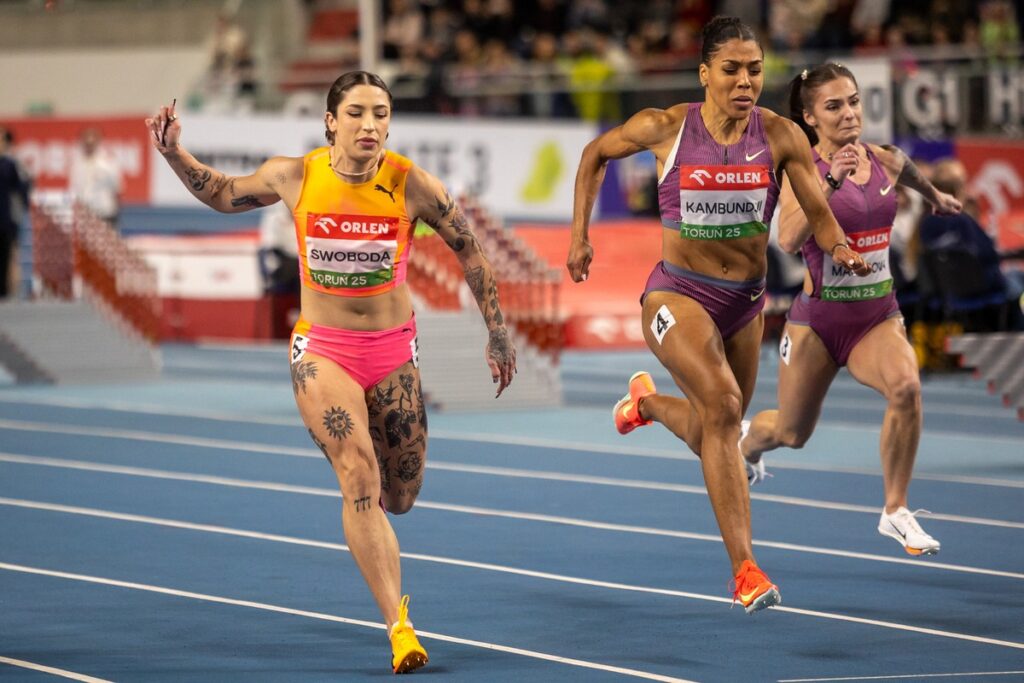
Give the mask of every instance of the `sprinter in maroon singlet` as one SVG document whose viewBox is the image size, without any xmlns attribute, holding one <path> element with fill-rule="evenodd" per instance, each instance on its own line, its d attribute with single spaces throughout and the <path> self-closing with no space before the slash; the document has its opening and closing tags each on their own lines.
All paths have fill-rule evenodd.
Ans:
<svg viewBox="0 0 1024 683">
<path fill-rule="evenodd" d="M 755 105 L 762 88 L 763 52 L 752 31 L 735 18 L 716 17 L 704 28 L 700 79 L 707 92 L 704 102 L 642 111 L 590 143 L 584 150 L 577 175 L 572 237 L 567 266 L 575 282 L 585 280 L 594 254 L 587 237 L 590 214 L 608 161 L 650 149 L 655 155 L 660 178 L 659 199 L 663 224 L 663 260 L 655 266 L 642 298 L 642 320 L 646 342 L 688 398 L 656 394 L 649 373 L 636 373 L 629 382 L 630 393 L 615 407 L 615 424 L 622 434 L 653 421 L 661 422 L 701 457 L 705 482 L 736 580 L 735 597 L 749 613 L 781 602 L 779 590 L 755 564 L 751 539 L 749 495 L 738 447 L 741 419 L 754 390 L 762 331 L 768 225 L 779 190 L 779 176 L 784 170 L 813 223 L 816 242 L 843 267 L 862 275 L 869 272 L 862 258 L 849 247 L 822 194 L 804 137 L 795 124 Z"/>
<path fill-rule="evenodd" d="M 756 414 L 741 444 L 752 484 L 765 478 L 762 453 L 782 445 L 800 449 L 815 429 L 827 389 L 841 367 L 845 365 L 856 380 L 884 395 L 888 403 L 881 434 L 881 457 L 886 501 L 877 530 L 901 543 L 910 555 L 938 553 L 941 544 L 922 530 L 907 506 L 907 494 L 922 425 L 919 372 L 895 298 L 889 263 L 889 239 L 897 207 L 895 187 L 902 184 L 920 193 L 940 213 L 959 213 L 961 206 L 956 199 L 935 189 L 898 147 L 868 145 L 860 141 L 862 108 L 854 74 L 839 64 L 824 64 L 795 78 L 791 87 L 791 117 L 804 129 L 811 144 L 823 191 L 852 248 L 859 252 L 872 269 L 865 278 L 852 278 L 809 238 L 811 231 L 807 218 L 785 182 L 780 197 L 780 245 L 789 251 L 801 250 L 808 269 L 803 293 L 792 305 L 780 347 L 781 357 L 777 409 Z"/>
</svg>

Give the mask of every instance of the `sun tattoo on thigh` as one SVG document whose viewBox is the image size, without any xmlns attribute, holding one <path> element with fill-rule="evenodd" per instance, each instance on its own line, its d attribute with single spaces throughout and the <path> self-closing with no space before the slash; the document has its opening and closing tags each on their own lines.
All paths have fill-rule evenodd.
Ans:
<svg viewBox="0 0 1024 683">
<path fill-rule="evenodd" d="M 297 395 L 301 387 L 303 393 L 306 393 L 306 379 L 312 380 L 316 379 L 318 370 L 316 364 L 311 361 L 301 361 L 291 365 L 291 374 L 293 386 L 293 393 Z"/>
<path fill-rule="evenodd" d="M 330 436 L 337 440 L 341 440 L 349 436 L 353 430 L 353 425 L 352 420 L 348 412 L 338 407 L 333 407 L 324 412 L 323 423 Z"/>
</svg>

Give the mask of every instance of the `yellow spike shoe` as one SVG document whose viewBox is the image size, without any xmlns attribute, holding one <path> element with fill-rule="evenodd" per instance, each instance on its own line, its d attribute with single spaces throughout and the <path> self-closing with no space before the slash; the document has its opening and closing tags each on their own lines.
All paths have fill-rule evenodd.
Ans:
<svg viewBox="0 0 1024 683">
<path fill-rule="evenodd" d="M 392 663 L 394 674 L 408 673 L 425 665 L 429 660 L 427 653 L 418 640 L 412 625 L 408 620 L 408 611 L 409 595 L 403 596 L 399 605 L 399 619 L 392 625 L 389 636 L 391 641 L 393 654 Z"/>
</svg>

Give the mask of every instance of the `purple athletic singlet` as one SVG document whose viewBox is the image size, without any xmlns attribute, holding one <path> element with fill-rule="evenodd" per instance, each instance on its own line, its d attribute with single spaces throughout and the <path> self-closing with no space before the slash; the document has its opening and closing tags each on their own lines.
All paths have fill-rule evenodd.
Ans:
<svg viewBox="0 0 1024 683">
<path fill-rule="evenodd" d="M 715 141 L 705 126 L 701 113 L 701 103 L 691 103 L 659 182 L 659 205 L 663 226 L 680 229 L 680 237 L 685 239 L 712 240 L 734 239 L 767 232 L 779 193 L 772 154 L 764 128 L 760 108 L 756 107 L 751 111 L 747 127 L 739 141 L 732 145 L 723 145 Z"/>
<path fill-rule="evenodd" d="M 760 108 L 753 109 L 742 137 L 734 145 L 722 145 L 714 140 L 701 117 L 701 103 L 691 103 L 659 180 L 659 205 L 663 226 L 679 230 L 680 239 L 710 241 L 718 241 L 757 236 L 766 233 L 776 206 L 779 190 L 772 154 L 764 128 Z M 664 261 L 656 265 L 649 278 L 641 302 L 650 291 L 672 291 L 694 299 L 704 308 L 715 323 L 723 338 L 727 339 L 758 315 L 764 305 L 764 280 L 730 281 L 692 272 Z"/>
<path fill-rule="evenodd" d="M 871 175 L 866 183 L 859 185 L 847 179 L 829 198 L 829 204 L 851 247 L 861 255 L 871 268 L 871 273 L 863 277 L 849 273 L 821 250 L 812 238 L 802 246 L 802 253 L 812 279 L 813 291 L 810 296 L 803 294 L 794 300 L 788 316 L 790 323 L 809 325 L 820 338 L 833 359 L 840 367 L 845 365 L 854 346 L 875 326 L 898 313 L 889 264 L 890 235 L 897 208 L 895 188 L 875 155 L 867 148 L 867 154 L 871 167 Z M 829 162 L 821 158 L 815 150 L 814 157 L 822 177 L 830 168 Z"/>
</svg>

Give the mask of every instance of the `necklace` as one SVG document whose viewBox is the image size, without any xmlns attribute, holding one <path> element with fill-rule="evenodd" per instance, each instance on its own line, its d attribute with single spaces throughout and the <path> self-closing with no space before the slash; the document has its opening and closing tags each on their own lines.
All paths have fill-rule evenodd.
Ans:
<svg viewBox="0 0 1024 683">
<path fill-rule="evenodd" d="M 329 165 L 334 173 L 346 177 L 360 177 L 376 171 L 377 167 L 383 158 L 384 154 L 384 150 L 382 149 L 380 154 L 368 169 L 358 172 L 347 172 L 339 170 L 335 165 L 333 157 L 333 148 L 331 148 L 329 152 Z"/>
<path fill-rule="evenodd" d="M 834 156 L 834 151 L 833 152 L 829 152 L 823 156 L 823 157 L 829 161 L 832 161 Z M 856 156 L 860 156 L 859 152 L 859 148 Z M 819 145 L 819 156 L 821 151 Z"/>
</svg>

